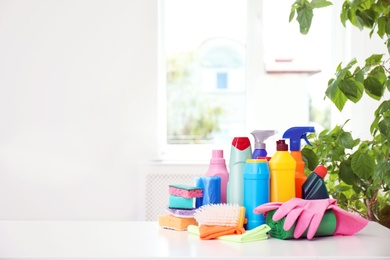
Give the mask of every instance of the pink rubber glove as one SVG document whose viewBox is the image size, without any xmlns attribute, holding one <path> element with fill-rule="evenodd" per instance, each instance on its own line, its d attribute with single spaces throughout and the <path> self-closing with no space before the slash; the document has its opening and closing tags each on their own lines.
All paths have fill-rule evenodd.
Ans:
<svg viewBox="0 0 390 260">
<path fill-rule="evenodd" d="M 294 231 L 294 238 L 299 238 L 308 228 L 307 237 L 308 239 L 312 239 L 314 236 L 320 224 L 324 214 L 327 209 L 332 205 L 337 205 L 337 201 L 333 199 L 307 200 L 305 200 L 298 198 L 293 198 L 286 202 L 281 205 L 275 213 L 272 218 L 274 221 L 278 221 L 284 217 L 286 217 L 283 228 L 288 231 L 294 224 L 296 221 L 296 225 Z"/>
<path fill-rule="evenodd" d="M 264 214 L 264 216 L 266 216 L 268 212 L 279 208 L 283 203 L 279 202 L 270 202 L 261 205 L 255 208 L 253 211 L 256 214 Z"/>
<path fill-rule="evenodd" d="M 332 209 L 336 218 L 336 229 L 333 235 L 337 236 L 338 235 L 344 235 L 348 236 L 353 235 L 357 233 L 366 226 L 369 222 L 368 220 L 357 215 L 351 213 L 340 208 L 337 205 L 333 204 L 329 206 L 329 209 Z"/>
</svg>

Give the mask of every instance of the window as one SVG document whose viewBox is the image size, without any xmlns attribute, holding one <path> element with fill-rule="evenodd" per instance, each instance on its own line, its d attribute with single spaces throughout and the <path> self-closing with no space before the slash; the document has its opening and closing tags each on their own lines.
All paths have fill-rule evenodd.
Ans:
<svg viewBox="0 0 390 260">
<path fill-rule="evenodd" d="M 315 124 L 314 120 L 322 120 L 318 125 L 326 123 L 326 106 L 319 106 L 318 93 L 323 94 L 326 86 L 325 77 L 318 76 L 318 72 L 325 72 L 330 66 L 330 35 L 331 23 L 320 23 L 321 17 L 315 17 L 310 35 L 301 36 L 296 22 L 289 24 L 288 20 L 291 3 L 281 0 L 160 0 L 161 21 L 160 108 L 160 145 L 163 158 L 186 159 L 208 159 L 211 155 L 210 149 L 225 149 L 225 159 L 228 154 L 232 138 L 236 136 L 250 136 L 250 131 L 258 129 L 274 129 L 281 132 L 291 126 Z M 321 86 L 306 86 L 308 81 Z M 322 15 L 328 16 L 331 9 Z"/>
</svg>

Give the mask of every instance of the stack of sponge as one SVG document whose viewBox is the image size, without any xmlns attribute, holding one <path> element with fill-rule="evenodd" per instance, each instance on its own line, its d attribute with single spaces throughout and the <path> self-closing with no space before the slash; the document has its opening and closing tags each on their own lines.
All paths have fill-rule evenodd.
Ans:
<svg viewBox="0 0 390 260">
<path fill-rule="evenodd" d="M 187 230 L 188 225 L 198 225 L 193 215 L 196 212 L 194 207 L 196 198 L 200 198 L 203 196 L 203 192 L 201 188 L 193 186 L 178 184 L 180 185 L 169 185 L 169 201 L 166 210 L 169 214 L 161 215 L 158 218 L 159 225 L 164 228 L 182 231 Z"/>
</svg>

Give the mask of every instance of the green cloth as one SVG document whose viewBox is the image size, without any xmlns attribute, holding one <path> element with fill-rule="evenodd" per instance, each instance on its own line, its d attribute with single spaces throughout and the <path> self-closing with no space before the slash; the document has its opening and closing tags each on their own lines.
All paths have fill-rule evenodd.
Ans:
<svg viewBox="0 0 390 260">
<path fill-rule="evenodd" d="M 272 217 L 277 210 L 272 210 L 267 213 L 266 223 L 271 229 L 269 233 L 271 237 L 279 239 L 294 239 L 294 235 L 293 235 L 296 223 L 287 231 L 283 229 L 285 217 L 277 221 L 272 221 Z M 332 210 L 326 210 L 320 224 L 315 234 L 315 237 L 326 236 L 331 236 L 335 232 L 336 226 L 336 218 Z M 307 234 L 307 230 L 306 230 L 300 238 L 305 238 Z"/>
<path fill-rule="evenodd" d="M 236 242 L 242 243 L 255 241 L 268 239 L 267 232 L 269 232 L 271 228 L 267 225 L 263 224 L 251 230 L 246 230 L 244 234 L 236 235 L 227 235 L 221 236 L 216 239 L 221 240 Z M 199 227 L 194 225 L 189 225 L 187 229 L 190 233 L 194 234 L 199 236 Z"/>
</svg>

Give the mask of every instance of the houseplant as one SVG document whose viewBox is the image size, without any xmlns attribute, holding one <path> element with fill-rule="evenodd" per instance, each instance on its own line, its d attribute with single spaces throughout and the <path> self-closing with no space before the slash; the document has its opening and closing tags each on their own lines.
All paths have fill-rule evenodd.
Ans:
<svg viewBox="0 0 390 260">
<path fill-rule="evenodd" d="M 333 198 L 337 199 L 339 206 L 347 210 L 352 211 L 370 220 L 378 222 L 390 228 L 390 101 L 384 97 L 390 93 L 390 73 L 388 56 L 390 51 L 390 2 L 385 0 L 344 0 L 340 13 L 340 21 L 345 27 L 347 22 L 360 29 L 362 33 L 367 33 L 370 38 L 376 34 L 382 39 L 387 47 L 387 54 L 371 54 L 361 65 L 355 58 L 345 65 L 340 63 L 336 69 L 334 77 L 328 81 L 328 85 L 325 95 L 341 112 L 347 102 L 358 103 L 364 94 L 378 101 L 378 106 L 375 111 L 374 120 L 369 127 L 371 135 L 370 140 L 362 140 L 354 137 L 352 132 L 345 131 L 344 127 L 348 120 L 342 125 L 337 125 L 332 130 L 327 129 L 316 135 L 309 136 L 312 146 L 305 146 L 302 151 L 308 172 L 321 163 L 328 167 L 327 187 Z M 330 6 L 332 2 L 324 0 L 297 0 L 292 5 L 290 16 L 290 23 L 295 17 L 298 22 L 302 35 L 309 32 L 315 9 Z"/>
</svg>

